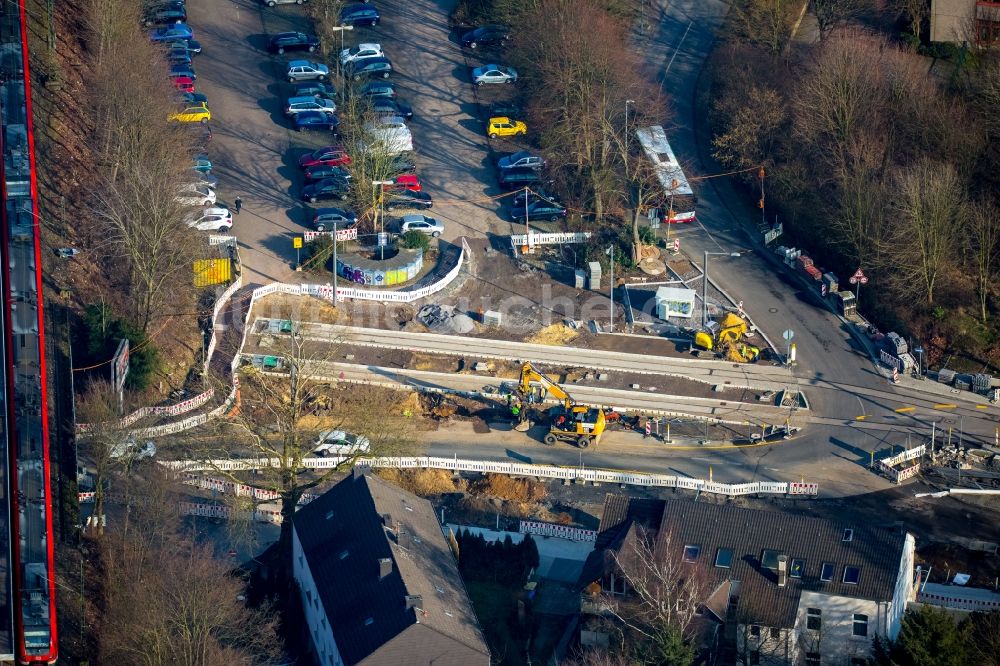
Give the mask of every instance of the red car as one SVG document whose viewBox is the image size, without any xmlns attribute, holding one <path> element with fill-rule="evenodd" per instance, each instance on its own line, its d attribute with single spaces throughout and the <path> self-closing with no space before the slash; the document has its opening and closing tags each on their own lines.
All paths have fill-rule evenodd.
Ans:
<svg viewBox="0 0 1000 666">
<path fill-rule="evenodd" d="M 194 82 L 190 77 L 184 76 L 179 76 L 175 77 L 170 77 L 176 89 L 182 92 L 189 93 L 195 92 L 195 87 Z"/>
<path fill-rule="evenodd" d="M 416 175 L 412 174 L 405 174 L 397 176 L 393 180 L 394 182 L 393 189 L 403 189 L 415 192 L 421 191 L 421 185 Z"/>
<path fill-rule="evenodd" d="M 299 166 L 304 169 L 315 166 L 346 166 L 351 164 L 351 159 L 344 148 L 340 146 L 327 146 L 301 156 L 299 160 Z"/>
</svg>

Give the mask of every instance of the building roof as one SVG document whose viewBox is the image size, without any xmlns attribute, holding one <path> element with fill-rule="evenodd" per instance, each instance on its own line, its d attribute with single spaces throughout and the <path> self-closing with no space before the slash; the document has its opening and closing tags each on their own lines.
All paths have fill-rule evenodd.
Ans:
<svg viewBox="0 0 1000 666">
<path fill-rule="evenodd" d="M 455 648 L 456 642 L 489 658 L 489 652 L 450 548 L 442 532 L 430 503 L 377 477 L 356 472 L 301 509 L 294 516 L 293 527 L 300 542 L 344 664 L 357 664 L 417 623 L 431 639 L 422 639 L 417 643 L 428 652 L 426 657 L 414 653 L 412 663 L 430 663 Z M 382 578 L 379 569 L 389 569 L 387 560 L 391 560 L 391 570 Z"/>
<path fill-rule="evenodd" d="M 739 609 L 745 621 L 775 627 L 794 627 L 801 591 L 813 591 L 832 595 L 883 601 L 892 600 L 905 540 L 905 532 L 797 515 L 786 512 L 752 509 L 683 500 L 660 501 L 662 517 L 657 529 L 658 540 L 670 534 L 671 546 L 680 555 L 686 546 L 698 546 L 697 561 L 708 571 L 708 589 L 714 591 L 727 581 L 739 581 L 732 591 L 739 596 Z M 604 539 L 610 548 L 619 547 L 628 528 L 620 517 L 630 515 L 629 505 L 636 500 L 608 495 L 604 508 L 613 514 L 609 523 L 615 533 L 610 539 L 599 530 L 598 542 Z M 770 556 L 786 555 L 788 559 L 788 577 L 785 587 L 777 586 L 777 572 L 762 562 L 766 550 Z M 720 549 L 731 549 L 732 556 L 729 568 L 715 566 Z M 847 567 L 857 568 L 857 583 L 844 582 Z M 830 580 L 824 582 L 821 575 L 824 564 L 833 565 Z M 637 514 L 648 515 L 651 509 L 646 503 Z M 585 572 L 586 584 L 594 579 L 592 569 Z M 606 527 L 603 516 L 600 529 Z"/>
</svg>

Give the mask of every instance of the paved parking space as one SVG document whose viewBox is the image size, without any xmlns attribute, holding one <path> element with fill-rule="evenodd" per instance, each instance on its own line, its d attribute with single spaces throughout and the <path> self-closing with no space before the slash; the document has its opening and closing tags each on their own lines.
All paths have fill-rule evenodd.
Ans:
<svg viewBox="0 0 1000 666">
<path fill-rule="evenodd" d="M 291 237 L 306 230 L 307 208 L 297 200 L 302 178 L 295 162 L 304 150 L 331 142 L 323 133 L 298 134 L 284 117 L 281 106 L 291 87 L 283 79 L 283 62 L 305 55 L 270 56 L 265 49 L 270 35 L 287 30 L 313 31 L 305 9 L 291 4 L 270 9 L 252 0 L 193 0 L 189 20 L 205 50 L 196 60 L 198 90 L 208 95 L 213 114 L 213 138 L 207 148 L 219 180 L 219 199 L 228 203 L 240 194 L 244 210 L 235 220 L 233 232 L 239 239 L 247 284 L 302 280 L 302 275 L 294 273 L 295 255 Z M 377 3 L 384 17 L 378 28 L 359 28 L 346 34 L 345 47 L 363 41 L 379 41 L 396 68 L 392 80 L 415 111 L 411 123 L 420 180 L 436 202 L 431 214 L 446 224 L 445 239 L 511 233 L 511 224 L 497 214 L 502 206 L 490 198 L 499 194 L 473 86 L 469 82 L 468 67 L 461 48 L 448 28 L 447 16 L 454 0 L 392 0 Z M 480 91 L 486 100 L 509 91 Z M 339 90 L 341 82 L 334 74 L 333 83 Z"/>
</svg>

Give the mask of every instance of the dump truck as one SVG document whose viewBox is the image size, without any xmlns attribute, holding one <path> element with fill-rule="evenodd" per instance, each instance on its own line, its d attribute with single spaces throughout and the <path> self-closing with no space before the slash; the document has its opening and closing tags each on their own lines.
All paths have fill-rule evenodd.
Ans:
<svg viewBox="0 0 1000 666">
<path fill-rule="evenodd" d="M 590 444 L 599 440 L 606 427 L 606 416 L 601 408 L 577 404 L 563 388 L 536 370 L 529 361 L 522 365 L 519 383 L 508 399 L 511 412 L 518 422 L 515 430 L 526 431 L 532 426 L 529 416 L 529 405 L 541 402 L 547 393 L 562 401 L 561 405 L 555 406 L 548 410 L 547 416 L 549 431 L 544 438 L 544 444 L 553 445 L 560 441 L 568 441 L 580 448 L 587 448 Z"/>
<path fill-rule="evenodd" d="M 719 321 L 709 321 L 705 328 L 696 332 L 694 336 L 694 347 L 708 351 L 715 352 L 733 362 L 751 362 L 758 359 L 760 352 L 760 348 L 742 341 L 749 332 L 749 326 L 743 318 L 734 313 L 728 313 Z"/>
</svg>

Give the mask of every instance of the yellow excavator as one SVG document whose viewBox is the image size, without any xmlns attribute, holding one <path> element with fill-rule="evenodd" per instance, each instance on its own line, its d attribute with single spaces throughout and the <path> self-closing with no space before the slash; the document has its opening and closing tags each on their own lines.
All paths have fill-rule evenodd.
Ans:
<svg viewBox="0 0 1000 666">
<path fill-rule="evenodd" d="M 749 331 L 749 327 L 742 317 L 730 312 L 720 321 L 710 321 L 707 327 L 703 330 L 697 331 L 694 336 L 694 346 L 704 350 L 717 352 L 728 360 L 734 362 L 754 362 L 759 356 L 761 350 L 757 347 L 743 342 L 743 338 Z"/>
<path fill-rule="evenodd" d="M 562 405 L 553 407 L 548 411 L 549 431 L 544 438 L 545 445 L 553 445 L 558 441 L 570 441 L 580 448 L 586 448 L 593 442 L 597 442 L 605 430 L 606 418 L 603 409 L 576 404 L 564 389 L 537 371 L 530 362 L 525 362 L 522 367 L 519 384 L 508 399 L 512 414 L 519 421 L 514 430 L 526 431 L 532 426 L 528 416 L 527 405 L 542 401 L 546 392 L 563 401 Z M 533 382 L 539 385 L 534 387 Z"/>
</svg>

